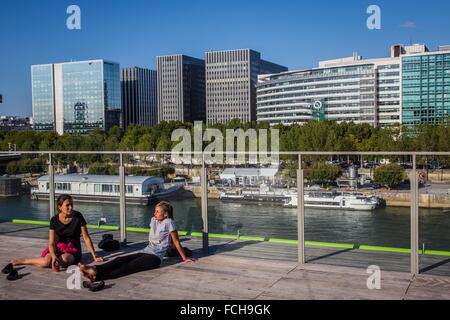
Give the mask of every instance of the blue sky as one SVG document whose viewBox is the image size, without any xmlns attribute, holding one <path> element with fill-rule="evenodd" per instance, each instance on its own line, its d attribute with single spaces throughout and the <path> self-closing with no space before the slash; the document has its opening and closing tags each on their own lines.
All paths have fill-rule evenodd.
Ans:
<svg viewBox="0 0 450 320">
<path fill-rule="evenodd" d="M 205 51 L 242 48 L 251 48 L 262 53 L 264 59 L 285 65 L 291 69 L 298 69 L 316 66 L 319 60 L 349 56 L 355 51 L 367 58 L 387 56 L 390 45 L 397 43 L 426 43 L 432 50 L 443 44 L 450 44 L 450 2 L 446 0 L 431 0 L 427 1 L 409 0 L 366 1 L 358 0 L 335 1 L 263 0 L 241 1 L 235 0 L 193 0 L 187 1 L 125 0 L 38 0 L 32 1 L 0 0 L 0 91 L 3 95 L 4 104 L 0 104 L 0 115 L 13 115 L 28 116 L 32 114 L 30 66 L 36 64 L 100 58 L 119 62 L 123 68 L 132 65 L 155 68 L 156 55 L 180 53 L 202 58 Z M 382 16 L 382 30 L 370 30 L 366 28 L 367 7 L 372 4 L 380 5 Z M 66 25 L 66 7 L 76 3 L 81 9 L 81 30 L 67 30 Z"/>
</svg>

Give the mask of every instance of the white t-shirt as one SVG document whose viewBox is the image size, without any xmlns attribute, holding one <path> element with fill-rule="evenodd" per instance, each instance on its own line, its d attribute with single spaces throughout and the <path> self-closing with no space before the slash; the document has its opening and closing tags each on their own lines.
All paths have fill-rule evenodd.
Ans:
<svg viewBox="0 0 450 320">
<path fill-rule="evenodd" d="M 169 247 L 170 233 L 178 229 L 173 219 L 167 218 L 160 222 L 153 217 L 150 222 L 149 243 L 147 247 L 142 250 L 142 252 L 156 255 L 162 260 L 165 255 L 167 250 Z"/>
</svg>

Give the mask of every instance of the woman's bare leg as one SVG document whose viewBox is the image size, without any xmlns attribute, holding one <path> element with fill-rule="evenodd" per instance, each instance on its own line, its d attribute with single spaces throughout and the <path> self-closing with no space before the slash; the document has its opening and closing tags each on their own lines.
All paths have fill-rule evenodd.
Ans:
<svg viewBox="0 0 450 320">
<path fill-rule="evenodd" d="M 28 265 L 35 266 L 43 268 L 47 268 L 51 267 L 51 257 L 52 256 L 48 255 L 45 257 L 22 259 L 12 260 L 11 262 L 15 268 L 17 266 Z"/>
</svg>

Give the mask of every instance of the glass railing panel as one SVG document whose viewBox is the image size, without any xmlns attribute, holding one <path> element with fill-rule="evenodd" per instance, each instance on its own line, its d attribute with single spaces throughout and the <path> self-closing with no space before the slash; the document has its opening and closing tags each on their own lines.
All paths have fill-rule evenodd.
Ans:
<svg viewBox="0 0 450 320">
<path fill-rule="evenodd" d="M 337 155 L 332 157 L 324 156 L 304 157 L 303 167 L 305 174 L 305 233 L 307 262 L 359 267 L 379 266 L 383 270 L 410 271 L 410 186 L 408 177 L 409 171 L 402 167 L 399 158 L 386 156 L 369 157 Z"/>
<path fill-rule="evenodd" d="M 212 250 L 240 256 L 281 260 L 292 261 L 297 261 L 297 239 L 298 235 L 297 222 L 297 209 L 287 205 L 296 194 L 296 177 L 298 164 L 296 155 L 291 159 L 275 163 L 262 162 L 257 158 L 252 160 L 247 154 L 244 161 L 232 161 L 221 163 L 211 163 L 207 166 L 208 180 L 208 212 L 210 239 L 213 238 L 216 242 L 211 244 Z"/>
<path fill-rule="evenodd" d="M 432 156 L 419 157 L 417 175 L 419 182 L 419 248 L 420 252 L 419 263 L 420 273 L 449 276 L 450 274 L 450 165 L 450 157 L 446 156 Z"/>
</svg>

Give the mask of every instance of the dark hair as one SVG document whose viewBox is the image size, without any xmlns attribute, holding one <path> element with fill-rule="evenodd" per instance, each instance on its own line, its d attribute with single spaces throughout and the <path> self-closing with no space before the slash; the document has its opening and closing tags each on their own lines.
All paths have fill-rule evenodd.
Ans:
<svg viewBox="0 0 450 320">
<path fill-rule="evenodd" d="M 161 207 L 165 213 L 166 218 L 174 219 L 173 218 L 173 208 L 169 201 L 161 201 L 154 207 Z"/>
<path fill-rule="evenodd" d="M 66 200 L 68 200 L 72 202 L 73 204 L 73 200 L 71 196 L 67 194 L 61 194 L 57 199 L 57 213 L 55 214 L 59 214 L 60 208 Z"/>
</svg>

